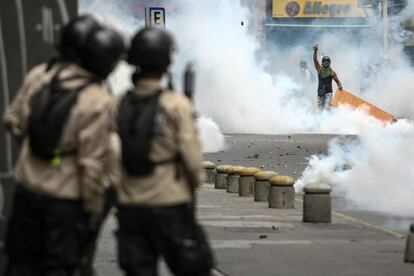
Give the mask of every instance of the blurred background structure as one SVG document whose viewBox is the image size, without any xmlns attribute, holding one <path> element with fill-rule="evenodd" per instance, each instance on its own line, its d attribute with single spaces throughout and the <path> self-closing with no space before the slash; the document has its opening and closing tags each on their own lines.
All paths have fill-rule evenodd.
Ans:
<svg viewBox="0 0 414 276">
<path fill-rule="evenodd" d="M 242 5 L 250 9 L 252 16 L 249 20 L 249 28 L 255 35 L 260 40 L 266 45 L 278 44 L 287 48 L 291 47 L 299 42 L 309 40 L 304 37 L 312 39 L 316 42 L 325 32 L 338 33 L 343 36 L 345 32 L 355 37 L 369 35 L 373 30 L 369 19 L 373 17 L 379 17 L 383 19 L 392 21 L 393 16 L 399 15 L 410 2 L 407 0 L 331 0 L 319 1 L 299 0 L 295 1 L 283 0 L 258 0 L 254 1 L 244 0 L 240 0 Z M 394 29 L 388 34 L 388 26 L 384 26 L 384 43 L 402 43 L 406 53 L 414 65 L 414 20 L 410 18 L 401 23 L 398 29 Z M 393 41 L 394 36 L 393 32 L 398 32 L 398 36 L 403 38 Z"/>
</svg>

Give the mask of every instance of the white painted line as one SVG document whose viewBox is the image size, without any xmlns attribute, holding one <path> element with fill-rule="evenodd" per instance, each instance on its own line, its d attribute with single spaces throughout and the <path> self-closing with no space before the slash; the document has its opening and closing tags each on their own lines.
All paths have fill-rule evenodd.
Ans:
<svg viewBox="0 0 414 276">
<path fill-rule="evenodd" d="M 4 42 L 1 19 L 0 17 L 0 61 L 2 82 L 3 86 L 2 85 L 3 99 L 3 107 L 5 111 L 9 105 L 10 101 L 9 93 L 8 72 L 7 62 L 6 58 Z M 6 165 L 7 173 L 11 172 L 13 168 L 12 153 L 12 145 L 11 136 L 6 133 L 5 138 Z"/>
<path fill-rule="evenodd" d="M 339 212 L 332 211 L 332 214 L 336 216 L 353 222 L 359 224 L 366 226 L 366 227 L 374 229 L 388 234 L 400 239 L 404 239 L 407 237 L 401 233 L 391 230 L 385 228 L 362 220 L 344 214 Z M 296 202 L 297 201 L 303 204 L 303 200 L 296 198 Z"/>
<path fill-rule="evenodd" d="M 314 28 L 370 28 L 373 26 L 369 25 L 327 25 L 319 24 L 321 25 L 307 24 L 288 24 L 270 23 L 266 23 L 265 26 L 276 27 L 295 27 Z"/>
<path fill-rule="evenodd" d="M 406 236 L 398 232 L 391 230 L 385 228 L 377 225 L 372 224 L 362 220 L 337 212 L 334 212 L 333 210 L 332 214 L 333 214 L 344 219 L 360 224 L 379 231 L 389 234 L 400 239 L 404 239 L 407 237 Z"/>
<path fill-rule="evenodd" d="M 213 267 L 212 270 L 212 276 L 230 276 L 221 270 L 221 269 L 217 267 Z"/>
<path fill-rule="evenodd" d="M 223 206 L 215 205 L 197 205 L 197 208 L 223 208 Z"/>
<path fill-rule="evenodd" d="M 272 220 L 276 217 L 275 216 L 263 215 L 244 215 L 240 216 L 226 215 L 201 215 L 197 217 L 197 218 L 201 220 L 216 220 L 225 219 L 229 220 L 234 219 L 240 220 L 247 219 L 268 219 Z"/>
<path fill-rule="evenodd" d="M 69 16 L 65 0 L 57 0 L 57 2 L 60 12 L 63 24 L 66 24 L 69 20 Z"/>
<path fill-rule="evenodd" d="M 15 0 L 16 7 L 17 11 L 17 15 L 19 31 L 20 45 L 21 56 L 22 74 L 22 78 L 24 78 L 26 73 L 27 73 L 27 49 L 24 19 L 23 8 L 22 1 L 20 0 Z"/>
<path fill-rule="evenodd" d="M 242 228 L 267 228 L 271 229 L 276 228 L 280 229 L 281 228 L 291 228 L 295 227 L 292 224 L 276 222 L 262 221 L 247 221 L 215 220 L 207 220 L 205 221 L 201 221 L 201 224 L 205 226 L 221 227 Z"/>
<path fill-rule="evenodd" d="M 232 249 L 230 248 L 237 249 L 247 249 L 251 248 L 255 245 L 309 245 L 313 244 L 312 241 L 308 240 L 269 240 L 265 239 L 267 240 L 211 240 L 211 244 L 214 249 Z"/>
</svg>

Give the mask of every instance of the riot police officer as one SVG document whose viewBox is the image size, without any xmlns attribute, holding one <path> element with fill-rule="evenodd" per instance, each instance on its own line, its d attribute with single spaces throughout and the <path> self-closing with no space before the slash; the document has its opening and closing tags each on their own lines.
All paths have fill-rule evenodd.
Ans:
<svg viewBox="0 0 414 276">
<path fill-rule="evenodd" d="M 15 99 L 6 111 L 4 119 L 7 129 L 22 144 L 15 170 L 16 190 L 12 214 L 9 220 L 6 246 L 9 262 L 6 275 L 11 276 L 26 275 L 71 276 L 78 267 L 83 248 L 85 232 L 93 231 L 102 209 L 103 191 L 102 180 L 105 155 L 109 141 L 109 110 L 111 102 L 105 79 L 115 66 L 125 50 L 123 39 L 117 32 L 102 26 L 89 16 L 82 16 L 72 20 L 63 28 L 60 42 L 57 48 L 60 55 L 47 64 L 42 64 L 35 67 L 28 73 Z"/>
<path fill-rule="evenodd" d="M 140 30 L 133 38 L 128 53 L 128 62 L 137 68 L 132 78 L 135 88 L 121 97 L 117 103 L 116 121 L 119 134 L 121 139 L 123 176 L 121 184 L 117 186 L 119 230 L 117 234 L 120 266 L 127 276 L 144 275 L 157 275 L 157 260 L 162 255 L 171 271 L 176 275 L 210 275 L 213 259 L 205 234 L 197 223 L 194 216 L 194 190 L 202 181 L 203 176 L 200 144 L 196 129 L 191 102 L 184 96 L 162 87 L 161 79 L 167 71 L 174 45 L 172 37 L 165 30 L 149 27 Z"/>
</svg>

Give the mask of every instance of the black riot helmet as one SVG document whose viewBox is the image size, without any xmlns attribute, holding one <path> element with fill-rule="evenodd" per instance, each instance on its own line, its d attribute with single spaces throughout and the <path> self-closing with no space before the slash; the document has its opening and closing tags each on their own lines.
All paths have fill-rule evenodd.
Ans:
<svg viewBox="0 0 414 276">
<path fill-rule="evenodd" d="M 162 73 L 166 72 L 171 61 L 170 56 L 174 48 L 174 42 L 172 36 L 164 30 L 152 27 L 146 27 L 137 32 L 131 42 L 130 48 L 128 52 L 128 58 L 127 60 L 129 64 L 139 67 L 141 72 L 151 72 Z"/>
<path fill-rule="evenodd" d="M 122 36 L 114 30 L 101 27 L 88 36 L 84 44 L 83 49 L 81 52 L 81 60 L 80 65 L 84 68 L 94 73 L 101 78 L 106 78 L 114 68 L 125 53 L 126 47 Z"/>
<path fill-rule="evenodd" d="M 325 56 L 322 58 L 322 62 L 327 61 L 329 61 L 330 63 L 331 60 L 329 56 Z"/>
<path fill-rule="evenodd" d="M 73 61 L 78 62 L 80 57 L 80 53 L 83 49 L 83 46 L 88 36 L 93 32 L 101 27 L 99 23 L 90 15 L 84 15 L 74 18 L 66 25 L 62 28 L 60 40 L 57 45 L 57 49 L 60 54 L 64 57 Z"/>
</svg>

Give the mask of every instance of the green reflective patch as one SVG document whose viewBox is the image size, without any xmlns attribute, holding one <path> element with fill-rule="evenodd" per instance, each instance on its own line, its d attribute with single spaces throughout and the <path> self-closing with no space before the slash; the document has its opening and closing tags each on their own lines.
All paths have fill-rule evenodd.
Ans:
<svg viewBox="0 0 414 276">
<path fill-rule="evenodd" d="M 60 165 L 61 164 L 61 160 L 59 150 L 55 150 L 54 155 L 54 156 L 50 161 L 50 163 L 52 167 L 56 167 Z"/>
</svg>

